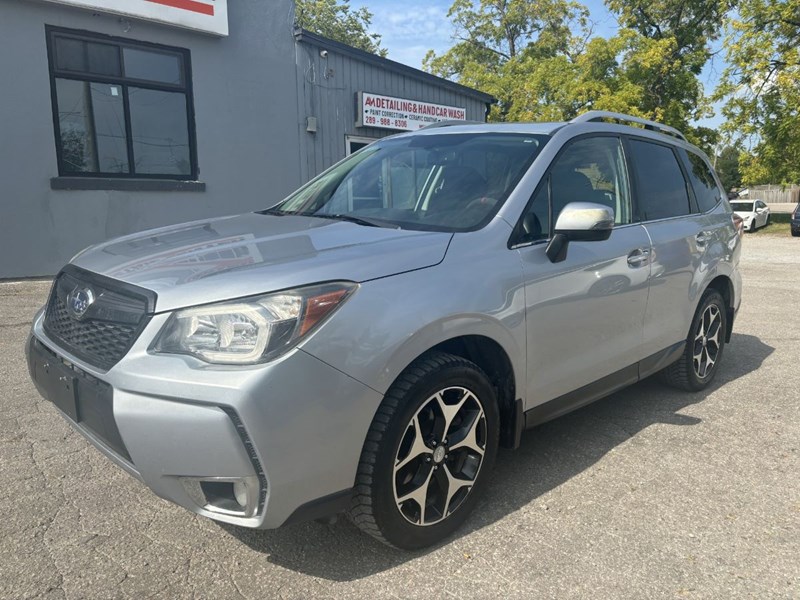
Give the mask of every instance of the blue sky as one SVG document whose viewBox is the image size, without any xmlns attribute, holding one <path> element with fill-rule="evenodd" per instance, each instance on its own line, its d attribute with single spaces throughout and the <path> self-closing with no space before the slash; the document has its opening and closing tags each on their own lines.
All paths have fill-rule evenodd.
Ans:
<svg viewBox="0 0 800 600">
<path fill-rule="evenodd" d="M 452 44 L 451 38 L 453 31 L 446 14 L 453 0 L 406 0 L 402 2 L 395 0 L 351 0 L 351 6 L 355 8 L 366 6 L 373 14 L 373 30 L 382 35 L 382 45 L 388 49 L 389 58 L 417 68 L 421 67 L 422 61 L 428 50 L 432 49 L 438 53 L 446 51 Z M 596 23 L 595 34 L 605 36 L 613 35 L 617 28 L 616 18 L 608 12 L 602 0 L 582 0 L 591 12 L 591 19 Z M 719 57 L 715 61 L 708 64 L 700 78 L 708 93 L 715 87 L 723 66 Z M 722 121 L 718 115 L 712 118 L 701 121 L 704 126 L 716 127 Z"/>
</svg>

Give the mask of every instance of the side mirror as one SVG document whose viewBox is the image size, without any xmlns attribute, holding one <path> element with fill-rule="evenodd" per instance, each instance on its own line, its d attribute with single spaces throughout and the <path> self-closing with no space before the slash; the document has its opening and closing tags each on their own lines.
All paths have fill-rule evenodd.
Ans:
<svg viewBox="0 0 800 600">
<path fill-rule="evenodd" d="M 609 207 L 599 204 L 592 203 L 574 202 L 566 205 L 559 215 L 555 227 L 554 233 L 546 249 L 546 254 L 549 260 L 554 263 L 560 262 L 566 259 L 569 241 L 604 241 L 610 237 L 615 221 L 614 211 Z"/>
</svg>

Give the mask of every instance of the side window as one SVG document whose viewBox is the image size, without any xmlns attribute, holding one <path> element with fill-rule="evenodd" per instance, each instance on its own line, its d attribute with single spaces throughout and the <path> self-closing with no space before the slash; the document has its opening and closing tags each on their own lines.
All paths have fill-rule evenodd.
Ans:
<svg viewBox="0 0 800 600">
<path fill-rule="evenodd" d="M 639 140 L 631 140 L 631 161 L 637 184 L 637 199 L 643 220 L 655 220 L 691 214 L 691 210 L 686 182 L 675 155 L 671 147 Z"/>
<path fill-rule="evenodd" d="M 630 190 L 621 140 L 616 137 L 590 137 L 571 142 L 554 161 L 527 208 L 520 223 L 519 240 L 524 243 L 549 238 L 558 216 L 565 206 L 572 202 L 588 202 L 606 205 L 614 210 L 616 224 L 631 223 Z"/>
<path fill-rule="evenodd" d="M 706 212 L 712 209 L 718 204 L 722 197 L 722 192 L 717 183 L 710 168 L 704 159 L 695 153 L 680 149 L 679 152 L 684 161 L 685 166 L 701 212 Z"/>
</svg>

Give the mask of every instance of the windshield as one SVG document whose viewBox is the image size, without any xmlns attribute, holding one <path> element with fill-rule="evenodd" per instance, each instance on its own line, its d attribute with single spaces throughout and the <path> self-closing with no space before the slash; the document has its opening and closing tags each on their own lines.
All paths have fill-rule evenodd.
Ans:
<svg viewBox="0 0 800 600">
<path fill-rule="evenodd" d="M 471 230 L 486 224 L 502 205 L 549 138 L 545 135 L 493 133 L 472 134 L 442 134 L 401 137 L 377 142 L 361 150 L 316 178 L 267 212 L 273 214 L 299 214 L 323 218 L 349 220 L 360 224 L 451 232 Z"/>
<path fill-rule="evenodd" d="M 754 202 L 731 202 L 731 206 L 734 211 L 743 212 L 754 212 Z"/>
</svg>

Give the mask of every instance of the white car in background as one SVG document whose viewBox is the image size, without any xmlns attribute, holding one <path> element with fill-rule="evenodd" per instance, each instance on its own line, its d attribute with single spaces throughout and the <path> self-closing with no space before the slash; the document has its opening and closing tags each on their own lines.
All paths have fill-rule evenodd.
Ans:
<svg viewBox="0 0 800 600">
<path fill-rule="evenodd" d="M 739 215 L 743 220 L 744 231 L 753 232 L 760 228 L 769 224 L 770 216 L 770 209 L 762 200 L 746 200 L 739 199 L 729 201 L 735 214 Z"/>
</svg>

